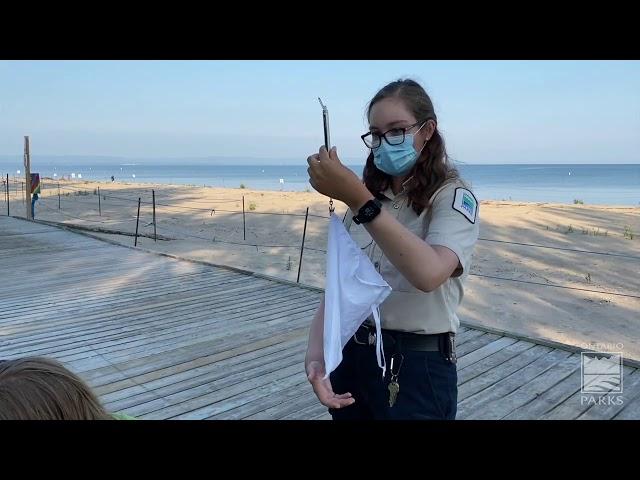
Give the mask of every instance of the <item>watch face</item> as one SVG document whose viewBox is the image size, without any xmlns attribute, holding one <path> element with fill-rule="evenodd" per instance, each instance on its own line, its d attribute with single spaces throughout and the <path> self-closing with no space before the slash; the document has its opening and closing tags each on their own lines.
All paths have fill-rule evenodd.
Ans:
<svg viewBox="0 0 640 480">
<path fill-rule="evenodd" d="M 374 218 L 380 210 L 379 205 L 375 202 L 369 202 L 361 208 L 358 214 L 356 223 L 367 222 Z M 353 218 L 356 219 L 356 217 Z"/>
</svg>

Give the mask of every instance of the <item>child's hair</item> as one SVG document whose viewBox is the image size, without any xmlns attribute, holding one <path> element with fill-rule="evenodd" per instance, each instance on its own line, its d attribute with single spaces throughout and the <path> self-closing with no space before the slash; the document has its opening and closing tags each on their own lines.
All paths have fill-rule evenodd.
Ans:
<svg viewBox="0 0 640 480">
<path fill-rule="evenodd" d="M 103 420 L 112 419 L 91 390 L 78 376 L 71 372 L 60 363 L 52 359 L 36 357 L 26 357 L 18 359 L 0 361 L 0 420 Z"/>
</svg>

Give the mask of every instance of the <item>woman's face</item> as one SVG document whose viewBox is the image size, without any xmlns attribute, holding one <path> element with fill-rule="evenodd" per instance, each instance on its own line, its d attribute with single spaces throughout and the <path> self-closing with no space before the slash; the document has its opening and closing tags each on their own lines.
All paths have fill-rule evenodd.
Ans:
<svg viewBox="0 0 640 480">
<path fill-rule="evenodd" d="M 408 110 L 403 101 L 395 97 L 389 97 L 376 102 L 371 108 L 369 117 L 370 131 L 380 135 L 387 132 L 387 137 L 391 136 L 402 135 L 401 130 L 394 131 L 394 129 L 406 128 L 416 124 L 417 120 L 413 114 Z M 414 147 L 417 152 L 421 151 L 424 145 L 431 137 L 435 128 L 435 122 L 429 119 L 426 124 L 421 128 L 421 123 L 406 131 L 407 134 L 414 134 Z"/>
</svg>

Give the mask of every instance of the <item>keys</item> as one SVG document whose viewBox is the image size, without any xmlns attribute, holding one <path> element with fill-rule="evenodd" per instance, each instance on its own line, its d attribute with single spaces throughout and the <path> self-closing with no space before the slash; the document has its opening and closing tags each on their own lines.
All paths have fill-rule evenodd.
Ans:
<svg viewBox="0 0 640 480">
<path fill-rule="evenodd" d="M 391 377 L 388 385 L 389 395 L 389 407 L 393 407 L 396 402 L 400 389 L 398 379 L 401 367 L 402 367 L 403 359 L 404 358 L 402 354 L 394 354 L 391 358 L 390 373 Z M 401 358 L 400 359 L 398 368 L 394 372 L 394 362 L 397 357 Z"/>
<path fill-rule="evenodd" d="M 397 381 L 397 376 L 392 376 L 392 379 L 388 386 L 389 394 L 389 407 L 393 407 L 395 403 L 400 389 L 399 385 Z"/>
</svg>

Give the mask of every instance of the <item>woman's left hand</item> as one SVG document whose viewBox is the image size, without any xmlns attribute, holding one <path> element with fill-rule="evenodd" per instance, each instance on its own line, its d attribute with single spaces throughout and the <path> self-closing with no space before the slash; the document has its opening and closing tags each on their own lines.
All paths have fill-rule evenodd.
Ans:
<svg viewBox="0 0 640 480">
<path fill-rule="evenodd" d="M 350 206 L 365 202 L 373 196 L 354 172 L 342 164 L 337 155 L 336 147 L 332 147 L 329 153 L 323 145 L 317 154 L 312 155 L 306 159 L 309 165 L 308 171 L 312 187 L 320 193 L 343 202 Z"/>
</svg>

